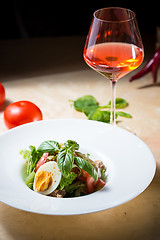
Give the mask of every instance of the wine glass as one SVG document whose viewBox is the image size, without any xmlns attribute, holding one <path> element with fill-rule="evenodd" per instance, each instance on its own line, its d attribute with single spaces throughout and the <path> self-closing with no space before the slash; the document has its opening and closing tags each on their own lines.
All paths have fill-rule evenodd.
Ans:
<svg viewBox="0 0 160 240">
<path fill-rule="evenodd" d="M 116 125 L 115 109 L 115 105 L 116 87 L 117 80 L 121 78 L 128 73 L 139 67 L 143 60 L 144 56 L 143 44 L 141 38 L 136 19 L 136 16 L 134 12 L 128 9 L 116 7 L 111 7 L 107 8 L 100 9 L 94 12 L 92 21 L 88 35 L 86 41 L 84 49 L 84 59 L 89 66 L 104 76 L 111 81 L 112 96 L 111 101 L 111 107 L 110 124 Z"/>
</svg>

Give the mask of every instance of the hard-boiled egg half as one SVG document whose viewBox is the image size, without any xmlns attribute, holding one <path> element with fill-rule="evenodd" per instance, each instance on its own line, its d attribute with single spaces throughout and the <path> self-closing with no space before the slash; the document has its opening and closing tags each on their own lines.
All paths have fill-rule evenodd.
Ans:
<svg viewBox="0 0 160 240">
<path fill-rule="evenodd" d="M 52 161 L 44 163 L 42 166 L 40 166 L 35 175 L 33 186 L 33 190 L 37 192 L 42 194 L 47 195 L 53 192 L 58 186 L 61 180 L 61 173 L 56 162 Z"/>
</svg>

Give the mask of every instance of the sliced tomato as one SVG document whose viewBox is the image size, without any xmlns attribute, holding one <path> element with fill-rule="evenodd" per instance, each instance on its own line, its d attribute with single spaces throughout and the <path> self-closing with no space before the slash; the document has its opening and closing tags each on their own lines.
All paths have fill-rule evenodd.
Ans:
<svg viewBox="0 0 160 240">
<path fill-rule="evenodd" d="M 94 180 L 92 176 L 91 178 L 91 174 L 90 176 L 89 173 L 88 173 L 82 169 L 82 174 L 81 178 L 83 178 L 81 180 L 86 182 L 88 193 L 90 193 L 94 192 L 95 188 L 94 184 Z"/>
<path fill-rule="evenodd" d="M 92 178 L 90 174 L 89 176 L 89 173 L 85 172 L 87 171 L 82 170 L 82 176 L 80 177 L 80 181 L 81 180 L 85 182 L 86 182 L 87 186 L 88 193 L 93 193 L 95 191 L 100 189 L 105 186 L 106 183 L 101 179 L 99 177 L 98 179 L 95 183 L 93 176 Z"/>
<path fill-rule="evenodd" d="M 93 177 L 91 177 L 88 173 L 87 179 L 86 177 L 86 181 L 88 193 L 91 193 L 95 191 L 94 181 Z"/>
<path fill-rule="evenodd" d="M 86 179 L 89 174 L 85 171 L 82 169 L 81 168 L 82 174 L 82 176 Z"/>
<path fill-rule="evenodd" d="M 101 179 L 99 177 L 97 181 L 93 183 L 96 189 L 100 189 L 105 186 L 106 183 Z"/>
<path fill-rule="evenodd" d="M 80 180 L 84 182 L 86 182 L 86 179 L 89 174 L 85 171 L 82 169 L 81 168 L 82 173 L 79 177 Z"/>
<path fill-rule="evenodd" d="M 36 173 L 39 168 L 41 166 L 45 163 L 47 158 L 49 154 L 50 153 L 44 153 L 40 159 L 37 163 L 35 167 L 35 170 L 34 170 Z"/>
</svg>

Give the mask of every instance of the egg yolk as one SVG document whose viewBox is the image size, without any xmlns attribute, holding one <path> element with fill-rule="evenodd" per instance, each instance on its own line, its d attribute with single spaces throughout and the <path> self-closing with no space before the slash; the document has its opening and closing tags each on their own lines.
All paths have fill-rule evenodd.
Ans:
<svg viewBox="0 0 160 240">
<path fill-rule="evenodd" d="M 50 174 L 51 173 L 49 173 L 46 171 L 40 171 L 36 174 L 35 181 L 35 191 L 40 192 L 42 192 L 46 190 L 51 186 L 52 182 L 52 178 Z"/>
</svg>

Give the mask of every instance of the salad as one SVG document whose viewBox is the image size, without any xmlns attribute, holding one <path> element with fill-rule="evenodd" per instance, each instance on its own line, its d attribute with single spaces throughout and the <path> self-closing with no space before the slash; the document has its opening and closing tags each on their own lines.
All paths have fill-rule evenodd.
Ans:
<svg viewBox="0 0 160 240">
<path fill-rule="evenodd" d="M 89 154 L 84 154 L 78 151 L 79 149 L 79 145 L 76 141 L 68 140 L 64 143 L 60 143 L 51 140 L 42 142 L 38 148 L 34 146 L 29 146 L 28 150 L 25 149 L 20 151 L 20 155 L 21 154 L 25 160 L 24 169 L 25 169 L 24 180 L 27 186 L 31 189 L 41 194 L 50 196 L 55 197 L 76 197 L 89 194 L 94 192 L 100 189 L 105 186 L 106 182 L 106 168 L 102 161 L 98 160 L 96 161 L 92 161 Z"/>
</svg>

